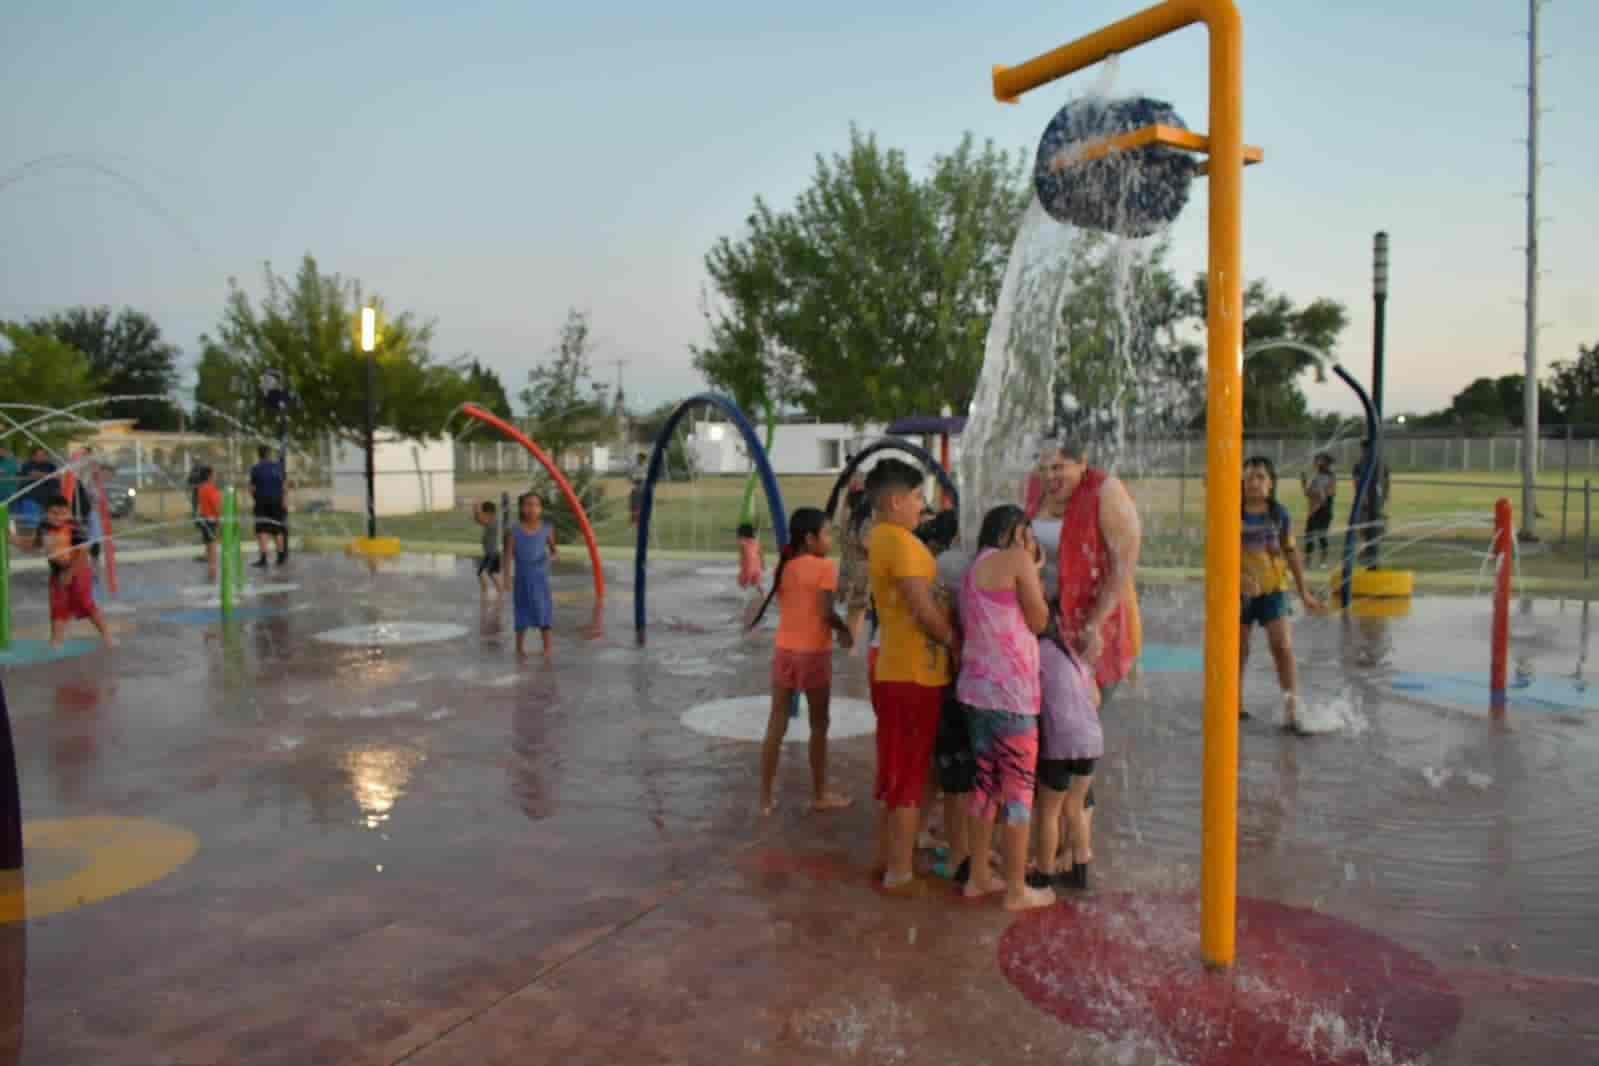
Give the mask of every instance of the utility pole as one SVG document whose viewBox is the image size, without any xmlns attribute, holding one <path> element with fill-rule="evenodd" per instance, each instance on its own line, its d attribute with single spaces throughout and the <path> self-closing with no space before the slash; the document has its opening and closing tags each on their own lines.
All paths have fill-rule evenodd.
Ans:
<svg viewBox="0 0 1599 1066">
<path fill-rule="evenodd" d="M 619 443 L 622 449 L 621 456 L 631 468 L 632 458 L 629 453 L 632 448 L 629 417 L 625 407 L 625 396 L 623 376 L 623 368 L 629 361 L 620 357 L 609 360 L 616 368 L 616 390 L 613 401 L 613 407 Z"/>
<path fill-rule="evenodd" d="M 1523 482 L 1521 524 L 1518 539 L 1524 542 L 1536 541 L 1536 486 L 1539 434 L 1539 390 L 1537 374 L 1538 296 L 1539 272 L 1538 242 L 1539 126 L 1540 121 L 1539 78 L 1541 59 L 1539 52 L 1539 10 L 1543 0 L 1528 0 L 1529 20 L 1528 43 L 1528 120 L 1527 149 L 1525 321 L 1524 420 L 1521 471 Z"/>
</svg>

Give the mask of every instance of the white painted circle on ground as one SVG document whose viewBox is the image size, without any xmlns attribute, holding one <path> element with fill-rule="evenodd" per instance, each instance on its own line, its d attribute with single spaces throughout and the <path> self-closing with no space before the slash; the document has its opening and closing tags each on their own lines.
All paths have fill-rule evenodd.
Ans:
<svg viewBox="0 0 1599 1066">
<path fill-rule="evenodd" d="M 392 621 L 373 624 L 337 628 L 316 634 L 315 639 L 323 643 L 362 647 L 407 645 L 447 641 L 467 635 L 466 627 L 450 623 Z"/>
<path fill-rule="evenodd" d="M 765 694 L 718 700 L 691 707 L 681 715 L 681 721 L 688 728 L 698 733 L 719 738 L 755 742 L 763 741 L 771 703 L 770 696 Z M 862 700 L 834 698 L 830 705 L 829 739 L 840 739 L 870 735 L 875 732 L 875 717 L 869 704 Z M 790 719 L 785 738 L 785 743 L 806 743 L 810 738 L 808 718 L 802 697 L 800 715 Z"/>
</svg>

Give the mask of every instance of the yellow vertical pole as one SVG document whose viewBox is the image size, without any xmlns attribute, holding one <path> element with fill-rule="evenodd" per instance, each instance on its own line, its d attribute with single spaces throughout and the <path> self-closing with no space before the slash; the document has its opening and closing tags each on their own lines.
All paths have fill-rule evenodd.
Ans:
<svg viewBox="0 0 1599 1066">
<path fill-rule="evenodd" d="M 996 99 L 1011 103 L 1027 91 L 1195 23 L 1206 23 L 1210 37 L 1208 343 L 1206 542 L 1206 666 L 1202 828 L 1201 945 L 1205 963 L 1222 968 L 1234 962 L 1237 882 L 1237 799 L 1239 682 L 1242 422 L 1241 395 L 1242 333 L 1242 187 L 1244 166 L 1242 52 L 1242 21 L 1233 0 L 1168 0 L 1015 67 L 994 67 L 992 88 Z"/>
<path fill-rule="evenodd" d="M 1232 966 L 1235 956 L 1240 675 L 1241 511 L 1242 411 L 1241 402 L 1242 326 L 1242 201 L 1244 161 L 1242 51 L 1242 21 L 1232 0 L 1201 2 L 1210 34 L 1208 341 L 1206 544 L 1206 604 L 1201 915 L 1201 948 L 1205 963 L 1219 967 Z"/>
</svg>

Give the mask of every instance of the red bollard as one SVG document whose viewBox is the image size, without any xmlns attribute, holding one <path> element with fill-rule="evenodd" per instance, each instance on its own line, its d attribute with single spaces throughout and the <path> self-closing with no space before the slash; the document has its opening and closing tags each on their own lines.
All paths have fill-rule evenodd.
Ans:
<svg viewBox="0 0 1599 1066">
<path fill-rule="evenodd" d="M 1512 509 L 1509 499 L 1500 498 L 1495 504 L 1495 529 L 1493 549 L 1497 566 L 1495 582 L 1492 633 L 1490 692 L 1492 713 L 1498 718 L 1504 715 L 1507 684 L 1510 597 L 1515 545 Z"/>
</svg>

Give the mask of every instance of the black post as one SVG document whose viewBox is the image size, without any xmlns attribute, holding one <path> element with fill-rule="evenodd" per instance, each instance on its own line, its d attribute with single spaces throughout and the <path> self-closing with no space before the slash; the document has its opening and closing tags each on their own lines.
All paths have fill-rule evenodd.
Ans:
<svg viewBox="0 0 1599 1066">
<path fill-rule="evenodd" d="M 20 802 L 19 776 L 3 681 L 0 681 L 0 871 L 19 871 L 23 865 L 22 817 Z"/>
<path fill-rule="evenodd" d="M 1389 238 L 1386 232 L 1378 232 L 1374 239 L 1374 304 L 1372 402 L 1380 424 L 1384 416 L 1384 383 L 1385 323 L 1388 281 Z"/>
<path fill-rule="evenodd" d="M 1562 509 L 1560 542 L 1563 548 L 1567 539 L 1568 502 L 1569 494 L 1569 482 L 1572 442 L 1572 424 L 1567 420 L 1565 427 L 1565 438 L 1563 464 L 1562 491 Z"/>
<path fill-rule="evenodd" d="M 375 381 L 375 351 L 364 352 L 366 360 L 365 379 L 366 400 L 365 409 L 365 467 L 367 506 L 367 537 L 374 540 L 377 535 L 375 500 L 375 430 L 376 408 Z"/>
<path fill-rule="evenodd" d="M 1584 580 L 1588 580 L 1591 575 L 1591 490 L 1592 484 L 1591 479 L 1585 479 L 1584 486 L 1584 535 L 1583 542 L 1584 564 Z"/>
</svg>

